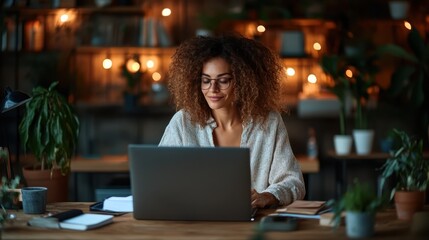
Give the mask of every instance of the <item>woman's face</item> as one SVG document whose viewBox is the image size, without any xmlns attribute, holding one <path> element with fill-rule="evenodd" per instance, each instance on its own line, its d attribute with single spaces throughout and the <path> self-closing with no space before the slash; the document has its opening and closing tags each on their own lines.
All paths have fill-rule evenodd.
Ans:
<svg viewBox="0 0 429 240">
<path fill-rule="evenodd" d="M 232 74 L 230 69 L 230 65 L 222 58 L 218 57 L 209 60 L 204 64 L 202 69 L 201 84 L 201 89 L 204 96 L 210 108 L 214 110 L 225 108 L 229 108 L 233 106 L 234 98 L 234 90 Z"/>
</svg>

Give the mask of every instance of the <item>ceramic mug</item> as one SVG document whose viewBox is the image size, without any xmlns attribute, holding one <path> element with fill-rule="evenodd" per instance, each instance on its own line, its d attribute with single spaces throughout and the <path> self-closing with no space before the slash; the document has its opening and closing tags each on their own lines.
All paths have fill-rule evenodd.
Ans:
<svg viewBox="0 0 429 240">
<path fill-rule="evenodd" d="M 49 190 L 45 187 L 25 187 L 21 189 L 22 195 L 22 200 L 23 210 L 25 214 L 41 214 L 45 213 L 46 209 L 47 199 L 47 190 Z"/>
</svg>

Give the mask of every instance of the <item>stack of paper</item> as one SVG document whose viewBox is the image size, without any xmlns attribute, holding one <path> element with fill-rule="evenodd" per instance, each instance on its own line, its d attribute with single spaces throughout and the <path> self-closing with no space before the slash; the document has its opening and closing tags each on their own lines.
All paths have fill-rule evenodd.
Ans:
<svg viewBox="0 0 429 240">
<path fill-rule="evenodd" d="M 330 210 L 326 207 L 325 201 L 315 201 L 297 200 L 292 203 L 284 208 L 277 209 L 277 213 L 281 215 L 297 217 L 304 218 L 315 218 L 319 219 L 321 214 Z"/>
<path fill-rule="evenodd" d="M 131 195 L 127 197 L 111 197 L 104 200 L 103 206 L 103 210 L 118 212 L 133 212 L 133 199 Z"/>
</svg>

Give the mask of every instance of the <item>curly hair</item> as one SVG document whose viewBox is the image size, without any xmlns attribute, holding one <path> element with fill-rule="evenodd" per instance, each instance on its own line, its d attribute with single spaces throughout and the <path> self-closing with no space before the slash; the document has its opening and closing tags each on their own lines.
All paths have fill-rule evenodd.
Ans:
<svg viewBox="0 0 429 240">
<path fill-rule="evenodd" d="M 256 121 L 265 121 L 270 111 L 282 111 L 283 107 L 280 100 L 280 85 L 285 75 L 282 64 L 277 54 L 272 51 L 260 42 L 236 35 L 226 35 L 216 37 L 198 36 L 184 41 L 178 48 L 172 57 L 168 72 L 168 87 L 177 109 L 183 109 L 189 114 L 192 121 L 202 126 L 206 125 L 207 121 L 211 116 L 211 110 L 201 90 L 201 79 L 203 64 L 213 58 L 220 57 L 230 64 L 231 72 L 234 83 L 235 103 L 239 110 L 243 122 Z"/>
</svg>

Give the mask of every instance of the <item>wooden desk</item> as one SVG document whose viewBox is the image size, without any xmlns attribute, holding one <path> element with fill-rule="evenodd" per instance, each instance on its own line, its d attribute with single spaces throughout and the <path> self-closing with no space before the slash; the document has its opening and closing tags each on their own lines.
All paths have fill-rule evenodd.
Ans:
<svg viewBox="0 0 429 240">
<path fill-rule="evenodd" d="M 27 226 L 26 223 L 29 219 L 39 215 L 26 215 L 21 211 L 17 213 L 17 219 L 12 225 L 8 224 L 2 232 L 2 239 L 7 240 L 30 239 L 91 239 L 96 240 L 115 239 L 157 239 L 161 240 L 166 239 L 181 239 L 185 240 L 202 239 L 243 239 L 248 240 L 254 238 L 257 233 L 256 231 L 259 219 L 264 215 L 274 210 L 266 210 L 258 215 L 256 222 L 221 222 L 199 221 L 157 221 L 135 220 L 131 213 L 115 217 L 112 224 L 97 229 L 86 231 L 61 230 L 36 228 Z M 344 226 L 340 226 L 336 232 L 330 227 L 319 226 L 318 220 L 310 219 L 300 219 L 297 231 L 287 232 L 270 232 L 264 233 L 264 239 L 274 240 L 279 239 L 347 239 L 345 232 Z M 375 227 L 375 234 L 372 239 L 412 239 L 414 236 L 410 234 L 410 223 L 397 220 L 394 210 L 388 210 L 377 215 L 377 221 Z M 54 212 L 77 208 L 88 211 L 90 203 L 54 203 L 47 206 L 47 211 Z"/>
</svg>

